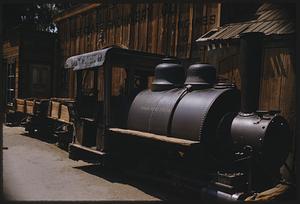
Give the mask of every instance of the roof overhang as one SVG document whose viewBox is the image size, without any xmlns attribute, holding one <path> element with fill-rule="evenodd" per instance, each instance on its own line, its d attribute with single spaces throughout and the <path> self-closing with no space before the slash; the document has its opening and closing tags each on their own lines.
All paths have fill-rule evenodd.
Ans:
<svg viewBox="0 0 300 204">
<path fill-rule="evenodd" d="M 117 66 L 128 65 L 132 67 L 148 68 L 153 69 L 157 64 L 161 62 L 161 59 L 166 56 L 162 55 L 133 50 L 113 46 L 107 48 L 91 52 L 73 56 L 67 59 L 65 63 L 65 69 L 72 69 L 76 71 L 88 69 L 98 69 L 108 63 L 112 65 Z"/>
<path fill-rule="evenodd" d="M 54 22 L 58 22 L 62 20 L 66 19 L 75 15 L 78 15 L 89 10 L 99 7 L 103 3 L 94 3 L 90 4 L 86 4 L 78 6 L 75 6 L 60 13 L 56 16 L 54 18 Z"/>
</svg>

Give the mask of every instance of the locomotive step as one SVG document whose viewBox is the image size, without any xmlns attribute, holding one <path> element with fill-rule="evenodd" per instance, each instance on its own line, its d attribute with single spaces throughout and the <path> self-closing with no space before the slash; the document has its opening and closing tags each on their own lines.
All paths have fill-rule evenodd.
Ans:
<svg viewBox="0 0 300 204">
<path fill-rule="evenodd" d="M 75 160 L 81 160 L 89 162 L 98 162 L 103 160 L 107 153 L 103 152 L 77 144 L 71 143 L 69 146 L 69 158 Z"/>
</svg>

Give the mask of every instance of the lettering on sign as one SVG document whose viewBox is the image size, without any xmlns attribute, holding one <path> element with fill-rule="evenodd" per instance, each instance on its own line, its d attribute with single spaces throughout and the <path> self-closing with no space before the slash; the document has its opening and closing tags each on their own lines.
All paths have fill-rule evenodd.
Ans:
<svg viewBox="0 0 300 204">
<path fill-rule="evenodd" d="M 98 67 L 103 65 L 105 60 L 105 56 L 109 48 L 98 51 L 95 51 L 90 53 L 74 56 L 67 59 L 65 64 L 65 68 L 72 68 L 75 70 L 85 69 L 87 68 Z"/>
</svg>

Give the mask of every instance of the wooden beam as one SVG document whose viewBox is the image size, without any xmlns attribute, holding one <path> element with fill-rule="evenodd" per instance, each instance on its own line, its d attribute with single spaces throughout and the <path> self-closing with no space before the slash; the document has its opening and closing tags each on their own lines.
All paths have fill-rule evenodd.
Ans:
<svg viewBox="0 0 300 204">
<path fill-rule="evenodd" d="M 102 4 L 100 3 L 94 3 L 92 4 L 86 4 L 83 6 L 78 7 L 69 9 L 63 12 L 56 17 L 54 18 L 54 22 L 58 22 L 65 19 L 70 17 L 76 15 L 80 14 L 89 10 L 92 9 L 99 7 Z"/>
<path fill-rule="evenodd" d="M 151 133 L 138 131 L 125 129 L 115 128 L 110 128 L 109 130 L 113 133 L 115 133 L 126 136 L 133 136 L 145 138 L 149 139 L 163 142 L 176 144 L 186 146 L 190 146 L 195 144 L 199 144 L 201 142 L 197 141 L 187 140 L 178 138 L 170 137 L 162 135 L 159 135 Z"/>
</svg>

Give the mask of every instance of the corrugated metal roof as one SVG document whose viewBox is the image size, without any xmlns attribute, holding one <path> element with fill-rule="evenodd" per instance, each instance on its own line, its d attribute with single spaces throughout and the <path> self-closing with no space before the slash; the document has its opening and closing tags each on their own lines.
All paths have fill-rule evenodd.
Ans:
<svg viewBox="0 0 300 204">
<path fill-rule="evenodd" d="M 216 29 L 216 28 L 211 30 L 200 37 L 196 42 L 205 42 L 213 40 L 222 40 L 239 38 L 240 33 L 253 32 L 262 32 L 266 35 L 279 35 L 290 34 L 295 32 L 295 23 L 291 16 L 289 15 L 289 11 L 283 7 L 276 5 L 266 3 L 260 6 L 256 12 L 257 18 L 256 20 L 247 21 L 243 22 L 228 24 Z"/>
</svg>

